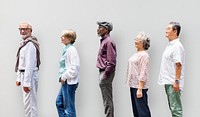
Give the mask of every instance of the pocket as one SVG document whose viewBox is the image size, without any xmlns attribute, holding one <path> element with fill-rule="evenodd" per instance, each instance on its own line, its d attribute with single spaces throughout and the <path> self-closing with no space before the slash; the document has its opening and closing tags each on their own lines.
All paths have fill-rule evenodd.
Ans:
<svg viewBox="0 0 200 117">
<path fill-rule="evenodd" d="M 102 71 L 101 73 L 100 71 L 99 78 L 100 81 L 105 80 L 104 76 L 105 72 L 106 71 Z"/>
<path fill-rule="evenodd" d="M 101 56 L 105 58 L 107 53 L 106 49 L 102 48 L 100 54 Z"/>
</svg>

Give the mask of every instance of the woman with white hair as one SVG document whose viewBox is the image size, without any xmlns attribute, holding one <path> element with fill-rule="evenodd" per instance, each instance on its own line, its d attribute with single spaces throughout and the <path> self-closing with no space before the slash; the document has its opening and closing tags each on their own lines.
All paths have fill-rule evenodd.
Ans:
<svg viewBox="0 0 200 117">
<path fill-rule="evenodd" d="M 148 104 L 148 99 L 147 92 L 149 87 L 148 70 L 149 56 L 147 52 L 146 51 L 150 46 L 150 40 L 148 35 L 147 35 L 143 32 L 139 32 L 135 40 L 135 46 L 137 50 L 129 59 L 128 61 L 127 76 L 126 84 L 130 87 L 130 92 L 132 104 L 133 113 L 134 117 L 151 117 L 151 115 Z"/>
</svg>

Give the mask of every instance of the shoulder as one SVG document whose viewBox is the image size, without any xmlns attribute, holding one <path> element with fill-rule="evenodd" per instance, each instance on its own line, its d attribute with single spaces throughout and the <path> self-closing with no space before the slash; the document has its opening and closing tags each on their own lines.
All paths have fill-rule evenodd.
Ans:
<svg viewBox="0 0 200 117">
<path fill-rule="evenodd" d="M 113 39 L 109 36 L 109 37 L 106 38 L 104 43 L 107 45 L 112 45 L 116 46 L 116 45 Z"/>
<path fill-rule="evenodd" d="M 73 46 L 70 46 L 67 50 L 67 52 L 72 53 L 76 52 L 77 54 L 77 50 L 76 47 L 72 45 Z"/>
<path fill-rule="evenodd" d="M 176 41 L 178 42 L 174 43 L 173 47 L 175 50 L 173 51 L 180 50 L 184 50 L 184 48 L 181 42 L 180 41 Z"/>
<path fill-rule="evenodd" d="M 140 58 L 143 59 L 149 59 L 149 55 L 146 51 L 142 51 L 141 53 L 140 51 Z"/>
<path fill-rule="evenodd" d="M 73 45 L 72 45 L 67 49 L 70 50 L 76 50 L 76 47 Z"/>
<path fill-rule="evenodd" d="M 141 55 L 145 57 L 149 57 L 149 55 L 146 51 L 142 51 Z"/>
<path fill-rule="evenodd" d="M 176 46 L 182 46 L 182 44 L 180 40 L 181 39 L 179 39 L 175 41 L 173 45 Z"/>
<path fill-rule="evenodd" d="M 28 41 L 26 45 L 26 46 L 31 47 L 35 47 L 32 41 Z"/>
<path fill-rule="evenodd" d="M 108 42 L 114 42 L 113 38 L 110 36 L 108 36 L 107 39 Z"/>
<path fill-rule="evenodd" d="M 30 40 L 29 43 L 28 41 L 24 47 L 23 47 L 28 53 L 28 51 L 35 52 L 36 51 L 36 47 L 34 45 Z"/>
<path fill-rule="evenodd" d="M 27 39 L 28 43 L 27 44 L 33 43 L 31 44 L 39 47 L 39 44 L 37 38 L 33 36 L 31 36 Z"/>
<path fill-rule="evenodd" d="M 30 38 L 35 41 L 39 41 L 38 40 L 35 36 L 31 36 Z"/>
</svg>

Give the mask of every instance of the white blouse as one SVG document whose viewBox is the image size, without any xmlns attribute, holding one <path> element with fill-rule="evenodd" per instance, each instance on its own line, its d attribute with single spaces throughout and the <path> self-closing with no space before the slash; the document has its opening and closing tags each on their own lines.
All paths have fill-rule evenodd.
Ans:
<svg viewBox="0 0 200 117">
<path fill-rule="evenodd" d="M 67 81 L 67 83 L 70 84 L 77 84 L 79 81 L 80 66 L 80 62 L 79 55 L 75 47 L 74 46 L 70 46 L 67 50 L 66 53 L 65 64 L 67 67 L 67 68 L 63 74 L 62 73 L 61 79 L 65 81 L 66 79 Z"/>
<path fill-rule="evenodd" d="M 145 51 L 140 51 L 136 52 L 132 57 L 130 57 L 128 61 L 127 74 L 126 84 L 128 84 L 128 86 L 134 88 L 138 88 L 139 82 L 139 81 L 143 81 L 144 83 L 143 89 L 148 89 L 149 87 L 148 70 L 149 56 L 147 52 Z"/>
</svg>

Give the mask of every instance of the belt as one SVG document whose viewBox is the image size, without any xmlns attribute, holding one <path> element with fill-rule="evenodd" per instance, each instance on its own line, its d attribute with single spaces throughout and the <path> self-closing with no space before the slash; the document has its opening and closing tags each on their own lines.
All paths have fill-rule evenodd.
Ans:
<svg viewBox="0 0 200 117">
<path fill-rule="evenodd" d="M 25 70 L 24 69 L 20 69 L 19 72 L 25 72 Z"/>
<path fill-rule="evenodd" d="M 105 69 L 99 69 L 99 72 L 101 72 L 105 71 Z"/>
</svg>

